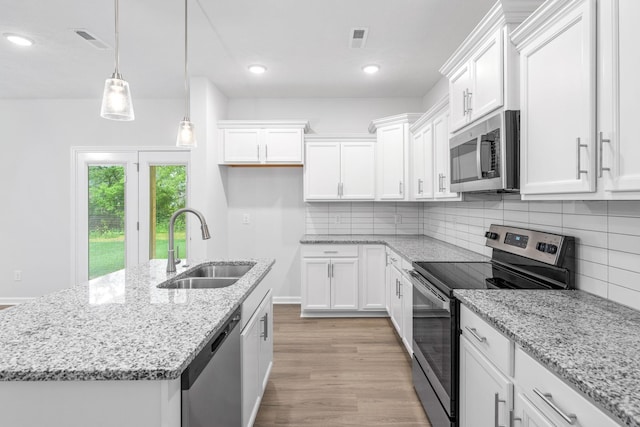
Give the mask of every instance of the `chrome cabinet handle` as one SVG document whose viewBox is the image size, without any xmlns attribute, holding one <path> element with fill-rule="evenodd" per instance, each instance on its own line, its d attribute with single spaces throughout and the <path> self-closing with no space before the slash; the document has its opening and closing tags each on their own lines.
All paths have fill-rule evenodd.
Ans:
<svg viewBox="0 0 640 427">
<path fill-rule="evenodd" d="M 463 109 L 463 116 L 466 116 L 467 112 L 467 91 L 466 88 L 463 92 L 463 105 L 462 103 Z"/>
<path fill-rule="evenodd" d="M 465 329 L 475 338 L 480 342 L 482 343 L 487 341 L 486 337 L 483 337 L 478 334 L 476 328 L 470 328 L 467 326 L 465 326 Z"/>
<path fill-rule="evenodd" d="M 510 410 L 512 411 L 509 411 L 510 421 L 510 425 L 511 427 L 515 427 L 515 421 L 522 422 L 522 418 L 518 417 L 515 416 L 515 414 L 514 410 Z"/>
<path fill-rule="evenodd" d="M 330 264 L 331 275 L 332 279 L 334 276 L 334 267 L 333 263 Z"/>
<path fill-rule="evenodd" d="M 401 181 L 399 181 L 399 194 L 403 194 L 403 182 Z"/>
<path fill-rule="evenodd" d="M 501 400 L 499 397 L 499 393 L 495 393 L 494 400 L 494 412 L 495 416 L 494 421 L 494 427 L 505 427 L 499 425 L 499 404 L 501 403 L 505 403 L 506 405 L 506 400 Z"/>
<path fill-rule="evenodd" d="M 446 186 L 445 182 L 446 178 L 446 175 L 442 174 L 442 187 L 441 192 L 446 192 Z"/>
<path fill-rule="evenodd" d="M 343 197 L 344 195 L 344 184 L 342 181 L 340 184 L 340 196 Z"/>
<path fill-rule="evenodd" d="M 331 276 L 331 266 L 330 262 L 327 266 L 327 277 L 330 278 Z"/>
<path fill-rule="evenodd" d="M 422 179 L 418 179 L 418 194 L 423 194 L 423 181 Z"/>
<path fill-rule="evenodd" d="M 467 113 L 469 113 L 473 110 L 471 106 L 471 101 L 473 93 L 471 92 L 467 89 Z"/>
<path fill-rule="evenodd" d="M 261 320 L 263 323 L 263 332 L 261 335 L 261 336 L 265 342 L 268 338 L 268 313 L 265 313 L 265 314 Z"/>
<path fill-rule="evenodd" d="M 339 252 L 336 250 L 326 250 L 324 251 L 323 252 L 323 253 L 328 254 L 336 254 Z"/>
<path fill-rule="evenodd" d="M 259 160 L 260 157 L 260 146 L 258 143 L 257 148 L 257 156 Z"/>
<path fill-rule="evenodd" d="M 600 162 L 599 177 L 603 177 L 603 171 L 610 171 L 612 170 L 608 167 L 604 167 L 603 148 L 604 143 L 611 143 L 611 139 L 610 138 L 606 139 L 604 138 L 603 133 L 604 132 L 599 132 L 599 139 L 600 147 L 599 152 Z"/>
<path fill-rule="evenodd" d="M 576 140 L 576 152 L 577 160 L 576 175 L 576 179 L 580 181 L 580 175 L 584 173 L 585 174 L 589 173 L 588 172 L 587 170 L 582 170 L 581 167 L 581 162 L 580 149 L 582 148 L 586 148 L 589 146 L 586 144 L 581 144 L 581 140 L 579 136 Z"/>
<path fill-rule="evenodd" d="M 403 294 L 402 296 L 402 282 L 400 281 L 398 281 L 399 287 L 398 294 L 398 298 L 402 298 Z"/>
<path fill-rule="evenodd" d="M 396 296 L 399 296 L 399 282 L 397 278 L 396 281 Z"/>
<path fill-rule="evenodd" d="M 559 415 L 570 425 L 574 425 L 578 417 L 574 414 L 567 414 L 562 410 L 553 402 L 551 393 L 542 393 L 539 389 L 535 388 L 532 390 L 548 405 Z"/>
<path fill-rule="evenodd" d="M 265 145 L 265 160 L 267 160 L 268 156 L 268 145 Z"/>
</svg>

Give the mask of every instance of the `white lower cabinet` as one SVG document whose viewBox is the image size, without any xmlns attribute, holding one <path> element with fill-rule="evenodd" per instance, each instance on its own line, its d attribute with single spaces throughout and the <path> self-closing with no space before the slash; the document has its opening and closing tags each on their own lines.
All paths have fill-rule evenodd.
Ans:
<svg viewBox="0 0 640 427">
<path fill-rule="evenodd" d="M 388 307 L 387 311 L 391 321 L 398 335 L 402 341 L 408 353 L 413 355 L 412 344 L 413 308 L 412 304 L 413 298 L 413 289 L 411 281 L 403 272 L 403 264 L 409 263 L 389 249 L 388 254 L 387 277 Z"/>
<path fill-rule="evenodd" d="M 272 293 L 270 289 L 246 325 L 241 333 L 242 375 L 242 426 L 252 426 L 256 417 L 264 391 L 266 387 L 273 362 L 273 339 L 272 304 Z"/>
<path fill-rule="evenodd" d="M 460 339 L 460 427 L 494 426 L 504 426 L 509 425 L 509 417 L 512 401 L 512 391 L 513 385 L 509 378 L 492 363 L 463 335 Z"/>
<path fill-rule="evenodd" d="M 517 426 L 519 422 L 521 427 L 555 427 L 553 423 L 540 412 L 525 396 L 520 393 L 516 393 L 514 403 L 513 420 L 512 427 Z"/>
<path fill-rule="evenodd" d="M 385 279 L 386 281 L 385 263 L 386 255 L 385 246 L 381 245 L 362 245 L 360 248 L 360 286 L 359 294 L 360 298 L 360 309 L 365 310 L 385 310 L 387 297 L 385 293 L 386 287 Z"/>
</svg>

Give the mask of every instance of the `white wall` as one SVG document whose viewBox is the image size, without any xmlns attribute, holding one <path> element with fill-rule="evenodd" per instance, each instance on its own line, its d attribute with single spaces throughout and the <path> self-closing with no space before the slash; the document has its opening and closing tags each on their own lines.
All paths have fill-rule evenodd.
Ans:
<svg viewBox="0 0 640 427">
<path fill-rule="evenodd" d="M 448 95 L 449 89 L 449 82 L 447 78 L 443 75 L 436 83 L 423 98 L 422 103 L 422 107 L 424 111 L 429 110 L 433 105 L 444 97 Z"/>
<path fill-rule="evenodd" d="M 299 239 L 305 232 L 305 206 L 302 187 L 302 168 L 229 168 L 227 189 L 229 208 L 229 257 L 242 257 L 249 253 L 253 256 L 276 258 L 276 264 L 268 277 L 272 282 L 276 301 L 295 301 L 300 295 Z M 314 133 L 365 133 L 372 119 L 408 112 L 422 112 L 422 98 L 362 99 L 343 98 L 339 99 L 291 99 L 230 99 L 228 106 L 228 119 L 308 119 Z M 248 226 L 242 224 L 242 213 L 250 213 L 252 223 Z"/>
<path fill-rule="evenodd" d="M 136 120 L 132 122 L 116 122 L 103 119 L 99 116 L 100 100 L 49 100 L 0 100 L 0 127 L 2 131 L 2 143 L 3 161 L 0 170 L 0 181 L 3 185 L 0 219 L 3 230 L 0 248 L 0 299 L 7 302 L 24 297 L 37 296 L 72 285 L 70 272 L 71 248 L 70 240 L 71 220 L 71 146 L 174 146 L 177 125 L 183 114 L 182 100 L 150 100 L 134 99 Z M 13 270 L 22 270 L 22 282 L 14 281 Z"/>
</svg>

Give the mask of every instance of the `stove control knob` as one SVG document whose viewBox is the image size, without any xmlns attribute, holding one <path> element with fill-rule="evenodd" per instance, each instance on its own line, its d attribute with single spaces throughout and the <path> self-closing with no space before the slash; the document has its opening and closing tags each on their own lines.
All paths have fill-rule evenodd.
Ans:
<svg viewBox="0 0 640 427">
<path fill-rule="evenodd" d="M 557 251 L 557 246 L 552 244 L 548 244 L 546 247 L 546 252 L 551 254 L 555 254 Z"/>
<path fill-rule="evenodd" d="M 547 244 L 542 242 L 538 242 L 540 243 L 537 243 L 536 248 L 538 251 L 545 252 L 547 251 Z"/>
<path fill-rule="evenodd" d="M 498 238 L 498 234 L 494 232 L 487 231 L 485 234 L 485 237 L 488 239 L 493 240 L 497 240 Z"/>
</svg>

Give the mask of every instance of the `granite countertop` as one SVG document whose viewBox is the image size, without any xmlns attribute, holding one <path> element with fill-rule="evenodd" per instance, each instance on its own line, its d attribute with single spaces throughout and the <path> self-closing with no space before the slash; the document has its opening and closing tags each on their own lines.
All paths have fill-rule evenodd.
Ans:
<svg viewBox="0 0 640 427">
<path fill-rule="evenodd" d="M 275 261 L 271 259 L 212 261 L 195 264 L 187 270 L 178 266 L 178 277 L 201 264 L 254 264 L 250 271 L 233 285 L 218 289 L 160 289 L 155 286 L 174 277 L 176 273 L 165 273 L 166 260 L 153 260 L 134 268 L 123 270 L 38 298 L 33 301 L 0 311 L 0 381 L 107 380 L 164 380 L 177 379 L 208 341 L 241 304 L 267 273 Z"/>
<path fill-rule="evenodd" d="M 638 364 L 638 354 L 640 350 L 640 312 L 613 302 L 581 291 L 525 290 L 456 290 L 455 294 L 461 302 L 517 343 L 525 351 L 612 415 L 624 425 L 640 427 L 640 368 Z"/>
<path fill-rule="evenodd" d="M 430 237 L 422 235 L 304 235 L 299 242 L 303 244 L 384 244 L 388 246 L 404 258 L 411 262 L 424 261 L 463 261 L 482 262 L 490 260 L 485 256 L 446 242 Z"/>
</svg>

